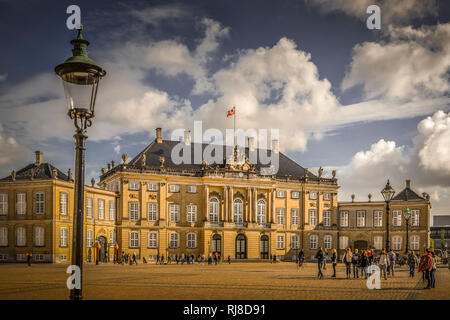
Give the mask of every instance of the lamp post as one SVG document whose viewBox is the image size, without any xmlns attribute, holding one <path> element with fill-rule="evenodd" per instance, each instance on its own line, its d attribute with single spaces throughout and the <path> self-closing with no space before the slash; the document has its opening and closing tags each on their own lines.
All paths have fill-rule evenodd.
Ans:
<svg viewBox="0 0 450 320">
<path fill-rule="evenodd" d="M 389 220 L 390 206 L 390 202 L 392 199 L 395 193 L 394 189 L 391 186 L 389 180 L 387 180 L 387 183 L 383 190 L 381 190 L 381 193 L 386 203 L 386 251 L 388 252 L 390 251 L 389 224 L 390 218 Z"/>
<path fill-rule="evenodd" d="M 406 246 L 405 253 L 408 253 L 409 249 L 409 238 L 408 233 L 409 225 L 409 221 L 411 217 L 411 212 L 409 208 L 407 206 L 404 212 L 404 216 L 406 223 Z"/>
<path fill-rule="evenodd" d="M 75 167 L 74 196 L 73 227 L 72 252 L 72 265 L 78 266 L 80 273 L 80 287 L 71 289 L 70 300 L 82 300 L 83 249 L 84 196 L 85 158 L 86 129 L 91 126 L 91 120 L 94 116 L 94 110 L 98 86 L 100 80 L 107 72 L 104 70 L 88 57 L 87 48 L 89 42 L 82 37 L 82 26 L 79 27 L 77 38 L 70 42 L 73 46 L 72 52 L 73 56 L 69 58 L 63 63 L 56 66 L 55 71 L 62 80 L 68 108 L 68 115 L 74 122 L 76 128 L 76 132 L 74 136 L 76 148 Z"/>
</svg>

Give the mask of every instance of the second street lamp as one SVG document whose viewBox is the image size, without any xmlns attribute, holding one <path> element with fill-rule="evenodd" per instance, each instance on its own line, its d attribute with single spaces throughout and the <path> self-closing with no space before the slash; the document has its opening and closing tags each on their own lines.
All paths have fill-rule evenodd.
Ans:
<svg viewBox="0 0 450 320">
<path fill-rule="evenodd" d="M 405 253 L 408 253 L 409 249 L 409 240 L 408 233 L 409 225 L 409 221 L 411 217 L 411 212 L 409 208 L 407 206 L 404 212 L 404 216 L 406 223 L 406 246 Z"/>
<path fill-rule="evenodd" d="M 387 180 L 387 183 L 385 187 L 381 192 L 386 203 L 386 252 L 390 252 L 390 245 L 389 224 L 390 202 L 394 196 L 395 192 L 395 191 L 391 186 L 389 180 Z"/>
<path fill-rule="evenodd" d="M 91 120 L 94 116 L 94 110 L 98 86 L 100 80 L 107 72 L 104 70 L 88 57 L 87 48 L 89 42 L 82 37 L 82 26 L 79 27 L 77 38 L 70 42 L 74 47 L 72 50 L 73 56 L 69 58 L 63 63 L 55 67 L 55 72 L 62 78 L 69 116 L 73 120 L 76 128 L 76 132 L 74 136 L 76 143 L 75 176 L 74 187 L 73 232 L 72 249 L 72 265 L 78 266 L 80 273 L 80 287 L 71 289 L 70 300 L 82 300 L 83 249 L 84 197 L 85 161 L 85 143 L 87 138 L 86 129 L 91 126 Z"/>
</svg>

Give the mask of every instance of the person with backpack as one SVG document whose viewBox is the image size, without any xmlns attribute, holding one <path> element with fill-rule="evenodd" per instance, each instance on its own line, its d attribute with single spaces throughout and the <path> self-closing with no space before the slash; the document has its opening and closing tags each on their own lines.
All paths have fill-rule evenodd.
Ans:
<svg viewBox="0 0 450 320">
<path fill-rule="evenodd" d="M 351 268 L 352 258 L 353 255 L 350 248 L 348 247 L 345 252 L 342 260 L 345 264 L 346 266 L 346 271 L 347 279 L 350 279 L 351 272 Z"/>
<path fill-rule="evenodd" d="M 352 262 L 353 272 L 353 279 L 358 278 L 359 278 L 358 268 L 360 257 L 359 252 L 358 254 L 358 249 L 355 249 L 353 254 L 352 257 L 351 264 Z"/>
<path fill-rule="evenodd" d="M 318 262 L 318 278 L 321 279 L 323 278 L 322 268 L 323 262 L 325 255 L 324 257 L 324 253 L 321 246 L 319 249 L 315 256 Z"/>
<path fill-rule="evenodd" d="M 409 265 L 410 273 L 410 277 L 414 277 L 415 269 L 417 266 L 418 265 L 418 261 L 417 256 L 413 253 L 415 252 L 410 251 L 408 254 L 407 261 L 408 267 Z"/>
<path fill-rule="evenodd" d="M 423 288 L 425 289 L 431 289 L 431 278 L 430 274 L 433 266 L 432 257 L 432 256 L 429 249 L 426 249 L 426 250 L 425 254 L 421 257 L 418 270 L 419 272 L 423 272 L 423 279 L 427 279 L 427 287 Z"/>
</svg>

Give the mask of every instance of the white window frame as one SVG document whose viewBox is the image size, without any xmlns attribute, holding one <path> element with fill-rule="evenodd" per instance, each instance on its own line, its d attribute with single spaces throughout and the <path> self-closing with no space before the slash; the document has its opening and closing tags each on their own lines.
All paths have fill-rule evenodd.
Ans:
<svg viewBox="0 0 450 320">
<path fill-rule="evenodd" d="M 59 195 L 59 211 L 60 215 L 67 216 L 68 214 L 68 193 L 64 192 L 60 192 Z"/>
<path fill-rule="evenodd" d="M 8 259 L 8 254 L 0 254 L 0 261 L 7 261 Z"/>
<path fill-rule="evenodd" d="M 139 221 L 140 216 L 139 212 L 140 205 L 139 207 L 139 202 L 135 201 L 131 201 L 133 202 L 129 202 L 129 217 L 130 221 Z"/>
<path fill-rule="evenodd" d="M 34 229 L 34 246 L 39 247 L 45 246 L 45 228 L 41 226 L 35 226 Z"/>
<path fill-rule="evenodd" d="M 396 235 L 392 237 L 392 249 L 398 251 L 402 250 L 402 238 L 403 237 Z"/>
<path fill-rule="evenodd" d="M 331 193 L 327 193 L 329 192 L 323 194 L 323 200 L 329 201 L 330 199 L 331 201 Z"/>
<path fill-rule="evenodd" d="M 276 223 L 280 225 L 284 225 L 285 223 L 285 209 L 283 208 L 276 208 Z"/>
<path fill-rule="evenodd" d="M 140 244 L 140 233 L 137 231 L 131 231 L 130 234 L 130 243 L 129 247 L 132 248 L 139 248 Z"/>
<path fill-rule="evenodd" d="M 402 210 L 393 210 L 392 213 L 392 225 L 396 227 L 401 227 L 402 225 Z"/>
<path fill-rule="evenodd" d="M 279 198 L 285 198 L 286 194 L 285 190 L 277 190 L 276 193 L 276 197 Z"/>
<path fill-rule="evenodd" d="M 135 191 L 141 190 L 140 189 L 140 183 L 138 182 L 129 182 L 128 186 L 128 190 Z"/>
<path fill-rule="evenodd" d="M 22 247 L 26 246 L 26 228 L 21 226 L 16 229 L 16 246 L 18 247 Z"/>
<path fill-rule="evenodd" d="M 88 197 L 87 199 L 86 197 L 86 217 L 91 219 L 93 216 L 93 199 L 92 197 Z"/>
<path fill-rule="evenodd" d="M 16 194 L 16 214 L 19 215 L 24 215 L 26 214 L 27 204 L 26 193 L 24 192 L 20 192 Z"/>
<path fill-rule="evenodd" d="M 310 235 L 309 239 L 310 245 L 310 249 L 312 250 L 316 250 L 318 247 L 318 235 Z"/>
<path fill-rule="evenodd" d="M 283 250 L 285 247 L 285 239 L 284 235 L 277 235 L 277 250 Z"/>
<path fill-rule="evenodd" d="M 325 211 L 323 211 L 323 226 L 330 227 L 331 225 L 331 211 L 327 210 Z"/>
<path fill-rule="evenodd" d="M 416 235 L 412 235 L 410 238 L 410 242 L 411 244 L 409 249 L 412 250 L 416 251 L 420 250 L 420 236 Z"/>
<path fill-rule="evenodd" d="M 170 204 L 169 205 L 169 214 L 170 222 L 179 222 L 180 216 L 180 206 L 177 204 L 172 203 Z"/>
<path fill-rule="evenodd" d="M 266 223 L 266 201 L 262 199 L 261 199 L 257 201 L 257 224 L 262 225 Z"/>
<path fill-rule="evenodd" d="M 356 222 L 357 227 L 365 227 L 366 225 L 366 211 L 362 210 L 358 210 L 357 209 L 356 214 L 357 224 Z"/>
<path fill-rule="evenodd" d="M 383 236 L 374 236 L 373 240 L 374 246 L 374 247 L 376 250 L 380 250 L 383 249 Z"/>
<path fill-rule="evenodd" d="M 331 250 L 332 248 L 332 236 L 330 235 L 325 235 L 324 238 L 324 248 L 327 250 Z"/>
<path fill-rule="evenodd" d="M 68 247 L 68 228 L 64 227 L 61 227 L 60 230 L 60 247 Z"/>
<path fill-rule="evenodd" d="M 104 220 L 105 218 L 105 200 L 101 199 L 98 199 L 98 219 L 100 220 Z"/>
<path fill-rule="evenodd" d="M 196 248 L 197 246 L 197 237 L 196 233 L 192 232 L 188 232 L 186 238 L 186 244 L 187 248 L 192 249 Z"/>
<path fill-rule="evenodd" d="M 291 194 L 291 198 L 294 199 L 299 199 L 300 197 L 300 192 L 298 191 L 292 191 Z"/>
<path fill-rule="evenodd" d="M 0 215 L 8 215 L 8 194 L 6 193 L 0 193 Z"/>
<path fill-rule="evenodd" d="M 180 192 L 180 186 L 176 184 L 170 184 L 169 187 L 169 192 L 174 193 Z"/>
<path fill-rule="evenodd" d="M 158 232 L 154 231 L 150 231 L 148 235 L 148 247 L 151 248 L 157 248 L 158 246 Z"/>
<path fill-rule="evenodd" d="M 92 247 L 93 243 L 93 230 L 89 229 L 86 232 L 86 246 L 88 247 Z"/>
<path fill-rule="evenodd" d="M 415 210 L 411 210 L 411 226 L 419 226 L 420 224 L 420 210 L 418 209 L 413 209 Z"/>
<path fill-rule="evenodd" d="M 340 211 L 340 226 L 343 227 L 348 227 L 349 225 L 349 211 Z"/>
<path fill-rule="evenodd" d="M 7 247 L 9 244 L 8 232 L 9 233 L 8 227 L 6 227 L 2 226 L 1 228 L 0 226 L 0 247 Z"/>
<path fill-rule="evenodd" d="M 158 219 L 158 203 L 154 202 L 148 202 L 147 205 L 147 212 L 148 220 L 151 221 L 157 221 Z"/>
<path fill-rule="evenodd" d="M 312 226 L 317 226 L 318 221 L 317 216 L 317 210 L 315 209 L 309 209 L 309 225 Z"/>
<path fill-rule="evenodd" d="M 242 224 L 243 222 L 243 203 L 242 199 L 238 198 L 235 198 L 233 202 L 233 219 L 234 223 L 238 224 Z"/>
<path fill-rule="evenodd" d="M 45 213 L 45 192 L 40 191 L 35 193 L 35 214 L 40 215 L 46 214 Z"/>
<path fill-rule="evenodd" d="M 299 236 L 297 235 L 291 235 L 291 247 L 294 251 L 295 250 L 299 249 Z"/>
<path fill-rule="evenodd" d="M 176 232 L 171 232 L 169 235 L 169 248 L 178 248 L 179 246 L 179 234 Z"/>
<path fill-rule="evenodd" d="M 309 195 L 309 199 L 312 200 L 317 200 L 318 194 L 318 192 L 314 191 L 310 191 Z"/>
<path fill-rule="evenodd" d="M 373 212 L 374 220 L 373 225 L 374 223 L 374 227 L 382 227 L 383 225 L 383 218 L 384 212 L 381 210 L 374 210 Z"/>
<path fill-rule="evenodd" d="M 116 201 L 114 200 L 109 200 L 109 220 L 111 221 L 115 221 L 116 219 Z"/>
<path fill-rule="evenodd" d="M 187 193 L 197 193 L 197 186 L 193 185 L 188 185 L 187 188 Z"/>
<path fill-rule="evenodd" d="M 339 240 L 340 244 L 339 246 L 341 250 L 343 250 L 347 248 L 348 246 L 349 248 L 349 237 L 347 236 L 340 236 Z"/>
<path fill-rule="evenodd" d="M 291 225 L 299 225 L 299 209 L 295 208 L 292 208 L 291 211 Z"/>
<path fill-rule="evenodd" d="M 220 203 L 218 198 L 214 197 L 211 197 L 209 201 L 209 213 L 208 211 L 209 216 L 209 220 L 211 224 L 217 224 L 219 223 L 219 219 Z"/>
<path fill-rule="evenodd" d="M 193 223 L 197 222 L 197 205 L 192 204 L 188 204 L 190 205 L 187 205 L 187 220 L 189 223 Z"/>
<path fill-rule="evenodd" d="M 148 191 L 154 191 L 152 192 L 158 191 L 158 183 L 148 183 L 147 186 Z"/>
</svg>

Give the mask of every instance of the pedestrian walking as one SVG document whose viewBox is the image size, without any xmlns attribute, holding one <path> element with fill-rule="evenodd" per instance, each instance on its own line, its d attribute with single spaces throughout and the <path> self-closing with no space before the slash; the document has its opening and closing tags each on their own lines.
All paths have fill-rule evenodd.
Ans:
<svg viewBox="0 0 450 320">
<path fill-rule="evenodd" d="M 435 276 L 437 268 L 437 257 L 434 251 L 432 253 L 431 251 L 432 259 L 432 268 L 430 272 L 431 284 L 431 288 L 435 288 Z"/>
<path fill-rule="evenodd" d="M 385 250 L 382 250 L 382 252 L 379 259 L 380 277 L 380 280 L 383 273 L 383 275 L 385 280 L 387 280 L 387 273 L 389 266 L 389 259 L 387 255 Z"/>
<path fill-rule="evenodd" d="M 319 249 L 316 254 L 315 257 L 317 259 L 318 267 L 318 278 L 321 279 L 323 278 L 322 268 L 323 264 L 324 257 L 324 252 L 322 248 L 323 247 L 319 247 Z"/>
<path fill-rule="evenodd" d="M 345 264 L 346 268 L 346 273 L 347 279 L 350 279 L 351 272 L 351 268 L 352 258 L 353 255 L 350 248 L 348 246 L 345 252 L 342 260 Z"/>
<path fill-rule="evenodd" d="M 358 279 L 359 277 L 359 265 L 360 255 L 358 249 L 355 249 L 353 254 L 352 257 L 351 264 L 352 262 L 353 275 L 353 279 Z"/>
<path fill-rule="evenodd" d="M 158 253 L 156 256 L 156 264 L 159 264 L 160 257 Z"/>
<path fill-rule="evenodd" d="M 427 279 L 427 286 L 423 289 L 431 289 L 431 278 L 430 274 L 433 266 L 432 263 L 432 256 L 429 249 L 426 249 L 426 250 L 425 254 L 421 257 L 418 270 L 419 272 L 423 272 L 423 280 Z"/>
<path fill-rule="evenodd" d="M 231 262 L 231 258 L 229 255 L 227 259 L 228 260 L 228 264 L 232 263 Z"/>
<path fill-rule="evenodd" d="M 389 253 L 389 257 L 390 273 L 393 277 L 394 275 L 395 263 L 396 259 L 396 255 L 393 251 L 392 248 Z"/>
<path fill-rule="evenodd" d="M 332 278 L 336 278 L 336 273 L 337 257 L 337 253 L 336 249 L 333 249 L 332 252 L 331 263 L 332 261 L 333 273 Z"/>
<path fill-rule="evenodd" d="M 360 271 L 361 279 L 367 279 L 368 274 L 367 273 L 367 268 L 369 264 L 368 255 L 367 251 L 363 251 L 361 254 L 360 258 L 360 262 L 359 267 L 360 265 Z"/>
<path fill-rule="evenodd" d="M 415 270 L 418 264 L 418 260 L 416 255 L 415 255 L 413 251 L 409 251 L 407 261 L 407 263 L 409 267 L 410 273 L 409 272 L 410 277 L 414 277 Z"/>
<path fill-rule="evenodd" d="M 31 260 L 32 254 L 28 252 L 26 255 L 28 267 L 31 267 Z"/>
<path fill-rule="evenodd" d="M 160 264 L 163 265 L 164 263 L 164 259 L 165 259 L 163 254 L 162 256 L 161 254 Z"/>
</svg>

